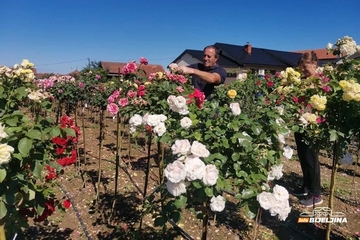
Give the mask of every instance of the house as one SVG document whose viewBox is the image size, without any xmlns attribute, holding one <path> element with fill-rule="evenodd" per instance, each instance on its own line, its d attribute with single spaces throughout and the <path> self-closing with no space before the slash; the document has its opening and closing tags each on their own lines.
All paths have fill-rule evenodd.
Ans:
<svg viewBox="0 0 360 240">
<path fill-rule="evenodd" d="M 108 71 L 108 76 L 115 77 L 120 75 L 122 68 L 128 63 L 118 62 L 107 62 L 101 61 L 100 64 L 101 68 L 102 68 Z M 149 76 L 152 73 L 161 72 L 165 72 L 165 70 L 161 65 L 147 64 L 148 65 L 141 64 L 137 64 L 137 67 L 145 72 L 145 76 Z"/>
<path fill-rule="evenodd" d="M 233 81 L 237 79 L 245 79 L 249 70 L 250 70 L 254 73 L 261 75 L 268 71 L 273 74 L 280 71 L 284 70 L 288 67 L 296 67 L 298 64 L 298 60 L 301 56 L 301 53 L 274 50 L 252 47 L 252 45 L 248 43 L 244 46 L 222 43 L 215 43 L 214 45 L 220 48 L 221 54 L 218 64 L 226 70 L 228 74 L 226 81 L 227 82 Z M 203 57 L 203 50 L 189 50 L 187 49 L 174 60 L 173 62 L 178 64 L 180 66 L 203 62 L 202 61 Z"/>
<path fill-rule="evenodd" d="M 323 66 L 328 63 L 334 64 L 339 60 L 338 56 L 332 54 L 327 52 L 327 49 L 323 48 L 325 49 L 313 49 L 303 50 L 293 51 L 295 52 L 303 54 L 303 53 L 308 52 L 314 51 L 316 54 L 318 58 L 318 64 L 319 66 Z"/>
</svg>

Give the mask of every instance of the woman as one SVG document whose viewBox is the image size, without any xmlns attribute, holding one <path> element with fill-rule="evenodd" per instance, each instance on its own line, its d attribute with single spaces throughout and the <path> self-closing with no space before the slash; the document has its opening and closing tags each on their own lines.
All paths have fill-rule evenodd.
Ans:
<svg viewBox="0 0 360 240">
<path fill-rule="evenodd" d="M 295 138 L 297 149 L 297 151 L 300 162 L 303 175 L 303 186 L 298 192 L 294 192 L 293 195 L 298 197 L 305 196 L 305 198 L 299 201 L 301 205 L 305 207 L 309 207 L 320 204 L 323 202 L 321 195 L 320 178 L 320 166 L 317 152 L 305 142 L 305 133 L 295 132 Z M 298 63 L 299 68 L 303 75 L 303 78 L 307 78 L 311 76 L 315 75 L 318 64 L 318 59 L 315 52 L 307 52 L 303 54 Z"/>
</svg>

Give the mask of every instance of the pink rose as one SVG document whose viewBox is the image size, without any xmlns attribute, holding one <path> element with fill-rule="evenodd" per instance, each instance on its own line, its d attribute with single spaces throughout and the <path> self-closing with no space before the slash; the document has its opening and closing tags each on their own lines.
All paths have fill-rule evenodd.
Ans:
<svg viewBox="0 0 360 240">
<path fill-rule="evenodd" d="M 148 60 L 145 58 L 144 57 L 140 57 L 140 64 L 148 65 L 146 64 L 148 64 Z"/>
<path fill-rule="evenodd" d="M 179 86 L 175 89 L 180 93 L 182 93 L 184 90 L 182 86 Z"/>
<path fill-rule="evenodd" d="M 119 108 L 115 103 L 111 103 L 107 105 L 107 111 L 114 115 L 116 115 L 118 113 L 119 109 Z"/>
<path fill-rule="evenodd" d="M 119 99 L 119 100 L 118 104 L 122 107 L 123 107 L 127 106 L 129 102 L 128 99 L 129 98 L 123 98 Z"/>
</svg>

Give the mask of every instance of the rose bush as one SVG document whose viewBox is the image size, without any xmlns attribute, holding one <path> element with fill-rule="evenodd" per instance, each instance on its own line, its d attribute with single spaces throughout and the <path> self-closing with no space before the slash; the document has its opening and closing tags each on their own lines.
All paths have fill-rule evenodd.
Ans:
<svg viewBox="0 0 360 240">
<path fill-rule="evenodd" d="M 0 123 L 1 127 L 0 182 L 0 231 L 6 229 L 6 235 L 10 236 L 24 227 L 28 226 L 28 219 L 32 218 L 36 221 L 41 221 L 54 212 L 54 207 L 58 204 L 55 200 L 52 188 L 48 181 L 46 170 L 50 170 L 55 175 L 55 169 L 59 169 L 59 165 L 52 159 L 53 146 L 51 140 L 61 134 L 61 129 L 55 123 L 53 119 L 45 116 L 44 112 L 51 110 L 52 105 L 49 101 L 52 95 L 46 94 L 33 83 L 34 75 L 32 69 L 35 65 L 27 60 L 23 60 L 21 65 L 16 65 L 11 69 L 0 65 Z M 70 136 L 75 136 L 74 130 L 65 128 L 64 131 Z"/>
</svg>

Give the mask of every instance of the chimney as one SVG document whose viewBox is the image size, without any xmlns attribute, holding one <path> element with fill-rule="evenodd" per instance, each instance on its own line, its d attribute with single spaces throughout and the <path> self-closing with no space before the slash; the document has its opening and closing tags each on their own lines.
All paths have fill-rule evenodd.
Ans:
<svg viewBox="0 0 360 240">
<path fill-rule="evenodd" d="M 244 44 L 244 50 L 250 55 L 251 55 L 252 47 L 252 46 L 248 41 L 245 46 Z"/>
</svg>

